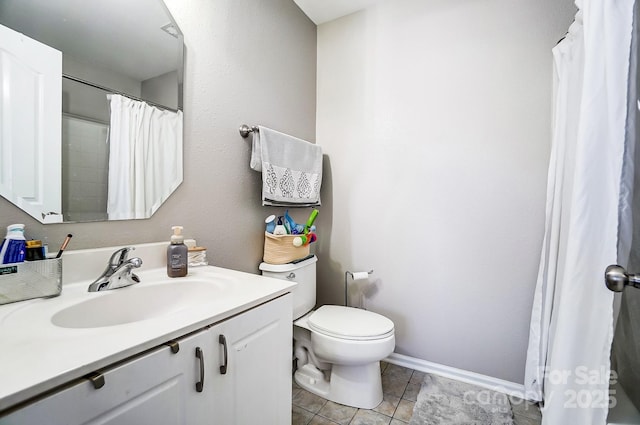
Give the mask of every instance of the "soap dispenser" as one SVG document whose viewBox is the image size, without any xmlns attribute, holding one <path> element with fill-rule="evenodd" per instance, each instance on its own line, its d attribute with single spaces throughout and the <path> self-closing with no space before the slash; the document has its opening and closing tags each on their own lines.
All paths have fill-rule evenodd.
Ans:
<svg viewBox="0 0 640 425">
<path fill-rule="evenodd" d="M 188 269 L 188 249 L 184 242 L 184 238 L 182 234 L 183 226 L 172 226 L 173 234 L 171 237 L 171 243 L 167 248 L 167 275 L 172 278 L 177 277 L 183 277 L 187 275 Z"/>
</svg>

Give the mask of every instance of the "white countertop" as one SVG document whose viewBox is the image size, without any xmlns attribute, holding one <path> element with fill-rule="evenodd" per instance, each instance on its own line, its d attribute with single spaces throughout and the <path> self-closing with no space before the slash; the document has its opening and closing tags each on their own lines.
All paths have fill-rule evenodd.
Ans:
<svg viewBox="0 0 640 425">
<path fill-rule="evenodd" d="M 62 293 L 59 297 L 48 299 L 38 299 L 0 306 L 0 411 L 67 382 L 188 333 L 217 322 L 291 291 L 296 283 L 211 266 L 190 268 L 188 277 L 168 280 L 165 267 L 140 271 L 141 283 L 129 287 L 95 293 L 86 292 L 90 281 L 85 281 L 64 285 Z M 60 310 L 85 300 L 160 282 L 164 285 L 181 285 L 181 279 L 205 281 L 225 288 L 221 296 L 198 301 L 196 305 L 153 318 L 125 324 L 92 328 L 62 328 L 51 323 L 51 317 Z"/>
</svg>

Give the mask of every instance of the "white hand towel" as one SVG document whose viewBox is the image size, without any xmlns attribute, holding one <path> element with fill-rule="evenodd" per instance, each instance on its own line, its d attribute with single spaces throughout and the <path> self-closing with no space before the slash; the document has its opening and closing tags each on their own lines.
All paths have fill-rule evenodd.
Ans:
<svg viewBox="0 0 640 425">
<path fill-rule="evenodd" d="M 263 183 L 262 196 L 263 205 L 277 205 L 310 206 L 320 205 L 320 190 L 322 179 L 322 150 L 320 146 L 308 142 L 265 127 L 260 126 L 258 131 L 254 131 L 250 165 L 252 169 L 262 172 L 262 179 Z"/>
</svg>

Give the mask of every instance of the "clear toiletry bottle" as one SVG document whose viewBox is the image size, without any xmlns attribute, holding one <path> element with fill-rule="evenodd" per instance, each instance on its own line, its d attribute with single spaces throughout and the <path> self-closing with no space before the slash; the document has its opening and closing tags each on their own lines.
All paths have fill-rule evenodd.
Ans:
<svg viewBox="0 0 640 425">
<path fill-rule="evenodd" d="M 187 275 L 188 271 L 188 249 L 184 242 L 184 238 L 182 234 L 183 226 L 172 226 L 173 234 L 171 237 L 171 243 L 167 248 L 167 275 L 172 278 L 177 277 L 183 277 Z"/>
<path fill-rule="evenodd" d="M 23 262 L 25 260 L 26 252 L 26 243 L 24 235 L 25 224 L 13 224 L 8 226 L 7 227 L 7 234 L 0 247 L 0 264 L 6 264 Z"/>
</svg>

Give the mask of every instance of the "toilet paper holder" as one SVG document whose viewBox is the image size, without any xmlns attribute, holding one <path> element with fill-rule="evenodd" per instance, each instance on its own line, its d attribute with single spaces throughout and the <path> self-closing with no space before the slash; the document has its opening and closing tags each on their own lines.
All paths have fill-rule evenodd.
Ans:
<svg viewBox="0 0 640 425">
<path fill-rule="evenodd" d="M 367 272 L 356 272 L 346 271 L 345 274 L 345 280 L 344 284 L 345 288 L 345 306 L 348 306 L 348 276 L 351 276 L 352 280 L 359 280 L 363 279 L 368 278 L 368 276 L 372 274 L 374 270 L 373 269 Z"/>
</svg>

